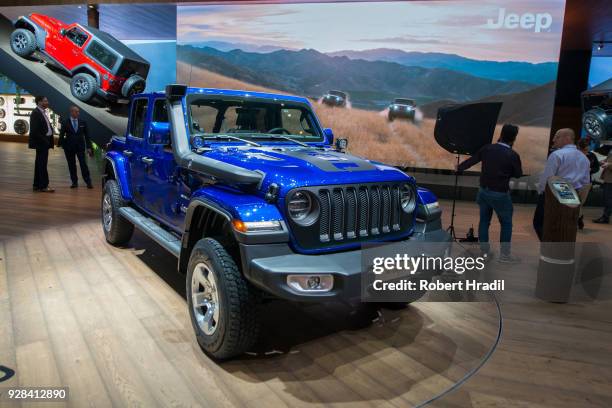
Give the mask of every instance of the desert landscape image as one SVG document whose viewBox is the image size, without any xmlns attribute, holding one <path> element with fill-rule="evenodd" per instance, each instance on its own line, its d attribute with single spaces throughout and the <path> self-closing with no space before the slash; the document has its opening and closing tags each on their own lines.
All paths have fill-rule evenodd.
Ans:
<svg viewBox="0 0 612 408">
<path fill-rule="evenodd" d="M 333 128 L 335 138 L 347 138 L 351 154 L 403 167 L 453 169 L 456 157 L 438 146 L 434 138 L 435 120 L 438 108 L 451 104 L 478 102 L 502 102 L 495 139 L 503 122 L 520 125 L 520 133 L 514 148 L 521 154 L 525 174 L 534 175 L 541 171 L 546 157 L 554 99 L 560 33 L 555 25 L 547 33 L 501 32 L 488 29 L 485 21 L 472 21 L 471 13 L 482 16 L 483 8 L 495 17 L 500 9 L 493 0 L 481 0 L 460 5 L 442 2 L 376 3 L 336 3 L 331 14 L 329 4 L 285 4 L 272 8 L 267 5 L 234 4 L 214 6 L 179 6 L 177 14 L 179 30 L 177 36 L 177 80 L 192 86 L 260 91 L 303 96 L 310 99 L 323 127 Z M 413 99 L 417 106 L 416 120 L 387 120 L 388 106 L 396 97 Z M 331 107 L 321 103 L 321 97 L 331 90 L 340 90 L 350 95 L 347 107 Z M 359 30 L 353 22 L 367 16 L 370 30 Z M 519 0 L 515 4 L 528 10 L 529 2 Z M 464 47 L 468 37 L 474 45 L 471 50 Z M 432 32 L 431 18 L 439 23 Z M 453 45 L 455 41 L 464 44 L 459 48 Z M 406 14 L 397 13 L 403 8 Z M 426 24 L 428 31 L 421 30 Z"/>
</svg>

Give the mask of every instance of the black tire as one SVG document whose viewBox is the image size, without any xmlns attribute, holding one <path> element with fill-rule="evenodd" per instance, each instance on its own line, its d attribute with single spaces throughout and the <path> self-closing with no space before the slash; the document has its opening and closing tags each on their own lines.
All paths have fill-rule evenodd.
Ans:
<svg viewBox="0 0 612 408">
<path fill-rule="evenodd" d="M 258 339 L 260 324 L 258 316 L 260 300 L 259 291 L 244 278 L 233 259 L 219 242 L 211 238 L 203 238 L 197 242 L 192 251 L 188 265 L 186 281 L 188 307 L 192 324 L 198 343 L 203 351 L 209 356 L 217 360 L 227 359 L 241 354 L 251 348 Z M 206 333 L 198 322 L 209 310 L 205 305 L 194 309 L 194 287 L 196 292 L 200 291 L 204 286 L 197 282 L 200 272 L 213 275 L 217 301 L 213 303 L 218 311 L 217 321 L 211 316 L 211 333 Z"/>
<path fill-rule="evenodd" d="M 389 122 L 393 122 L 395 118 L 394 117 L 393 115 L 389 114 L 388 116 L 388 120 Z"/>
<path fill-rule="evenodd" d="M 96 79 L 90 74 L 86 73 L 78 73 L 72 78 L 70 86 L 72 95 L 78 99 L 84 102 L 88 102 L 97 94 L 98 86 Z"/>
<path fill-rule="evenodd" d="M 108 180 L 104 186 L 101 204 L 101 217 L 103 229 L 107 242 L 113 245 L 118 246 L 123 245 L 129 241 L 133 234 L 134 226 L 120 215 L 118 209 L 129 204 L 122 198 L 118 184 L 115 180 Z M 110 209 L 110 223 L 105 220 L 105 212 Z M 104 208 L 109 204 L 111 208 Z M 104 202 L 108 199 L 108 203 Z"/>
<path fill-rule="evenodd" d="M 608 139 L 612 137 L 612 118 L 606 112 L 606 111 L 600 108 L 594 108 L 584 113 L 582 119 L 583 127 L 588 135 L 592 137 L 595 140 L 599 141 Z"/>
<path fill-rule="evenodd" d="M 135 94 L 144 92 L 146 87 L 146 83 L 145 79 L 138 75 L 132 75 L 125 81 L 122 87 L 121 91 L 123 96 L 127 98 Z"/>
<path fill-rule="evenodd" d="M 22 57 L 29 57 L 37 48 L 35 35 L 31 31 L 22 28 L 18 28 L 11 33 L 10 40 L 11 50 L 12 48 L 13 52 Z"/>
</svg>

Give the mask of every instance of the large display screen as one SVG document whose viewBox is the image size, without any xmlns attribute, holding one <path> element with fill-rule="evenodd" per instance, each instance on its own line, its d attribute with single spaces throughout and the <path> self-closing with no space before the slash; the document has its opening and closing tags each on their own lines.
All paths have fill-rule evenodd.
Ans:
<svg viewBox="0 0 612 408">
<path fill-rule="evenodd" d="M 591 88 L 600 84 L 612 78 L 612 43 L 596 43 L 593 47 L 592 56 L 589 73 L 588 86 Z"/>
<path fill-rule="evenodd" d="M 438 147 L 432 136 L 438 107 L 450 104 L 484 101 L 503 101 L 498 123 L 513 123 L 522 127 L 515 147 L 521 155 L 526 173 L 540 171 L 546 158 L 552 113 L 565 0 L 521 0 L 509 2 L 498 0 L 461 0 L 456 1 L 433 1 L 249 4 L 242 2 L 205 5 L 179 5 L 177 11 L 177 78 L 194 86 L 268 91 L 306 96 L 312 100 L 323 126 L 332 128 L 336 137 L 348 138 L 351 153 L 401 166 L 450 169 L 454 163 L 453 155 Z"/>
</svg>

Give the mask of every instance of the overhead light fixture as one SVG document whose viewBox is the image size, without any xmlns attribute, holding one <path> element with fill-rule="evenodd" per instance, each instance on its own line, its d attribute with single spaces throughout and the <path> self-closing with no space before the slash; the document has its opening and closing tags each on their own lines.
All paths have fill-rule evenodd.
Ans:
<svg viewBox="0 0 612 408">
<path fill-rule="evenodd" d="M 597 50 L 600 51 L 604 48 L 604 44 L 603 42 L 599 42 L 598 47 L 597 45 Z"/>
</svg>

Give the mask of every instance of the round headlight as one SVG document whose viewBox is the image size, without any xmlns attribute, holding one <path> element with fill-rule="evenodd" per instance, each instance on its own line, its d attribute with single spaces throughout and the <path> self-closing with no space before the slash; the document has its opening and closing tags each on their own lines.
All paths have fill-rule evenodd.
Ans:
<svg viewBox="0 0 612 408">
<path fill-rule="evenodd" d="M 415 210 L 416 206 L 416 194 L 414 189 L 410 185 L 406 184 L 401 187 L 400 194 L 400 202 L 402 210 L 407 213 L 411 213 Z"/>
<path fill-rule="evenodd" d="M 298 224 L 304 226 L 310 225 L 316 221 L 319 212 L 318 201 L 308 191 L 300 190 L 292 194 L 288 202 L 288 212 L 291 219 Z"/>
</svg>

